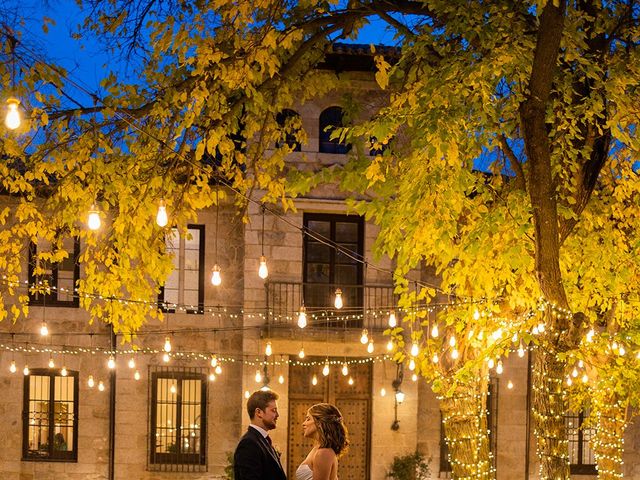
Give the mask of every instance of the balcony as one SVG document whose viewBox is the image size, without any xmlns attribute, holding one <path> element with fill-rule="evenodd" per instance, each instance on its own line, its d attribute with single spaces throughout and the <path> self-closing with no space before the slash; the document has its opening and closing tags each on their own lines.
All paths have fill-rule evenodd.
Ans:
<svg viewBox="0 0 640 480">
<path fill-rule="evenodd" d="M 267 324 L 271 327 L 290 327 L 297 326 L 299 308 L 304 303 L 307 315 L 307 329 L 359 329 L 366 328 L 371 331 L 381 331 L 387 328 L 389 311 L 396 305 L 397 296 L 393 294 L 393 285 L 347 285 L 289 282 L 267 282 L 265 286 L 267 295 Z M 335 293 L 338 288 L 342 291 L 343 306 L 340 310 L 334 307 Z"/>
</svg>

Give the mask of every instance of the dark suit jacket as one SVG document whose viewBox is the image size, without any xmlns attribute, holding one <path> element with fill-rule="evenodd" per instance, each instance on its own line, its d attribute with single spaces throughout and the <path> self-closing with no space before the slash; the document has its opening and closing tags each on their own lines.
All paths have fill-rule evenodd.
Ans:
<svg viewBox="0 0 640 480">
<path fill-rule="evenodd" d="M 250 426 L 248 430 L 241 439 L 235 451 L 234 458 L 234 480 L 286 480 L 286 475 L 274 450 L 260 432 Z"/>
</svg>

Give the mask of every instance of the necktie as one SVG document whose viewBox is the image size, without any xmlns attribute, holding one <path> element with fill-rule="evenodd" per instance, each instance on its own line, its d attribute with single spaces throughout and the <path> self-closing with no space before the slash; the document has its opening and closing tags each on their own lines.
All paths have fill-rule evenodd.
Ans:
<svg viewBox="0 0 640 480">
<path fill-rule="evenodd" d="M 277 452 L 273 446 L 272 440 L 270 436 L 268 434 L 265 438 L 271 449 L 278 462 L 279 465 L 280 463 L 280 458 Z"/>
</svg>

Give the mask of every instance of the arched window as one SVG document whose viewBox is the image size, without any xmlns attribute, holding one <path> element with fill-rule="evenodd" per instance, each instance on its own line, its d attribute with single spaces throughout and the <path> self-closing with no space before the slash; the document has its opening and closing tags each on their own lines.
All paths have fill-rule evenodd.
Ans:
<svg viewBox="0 0 640 480">
<path fill-rule="evenodd" d="M 320 114 L 319 121 L 319 152 L 326 153 L 345 154 L 350 150 L 351 146 L 346 143 L 342 143 L 337 139 L 331 139 L 331 135 L 335 128 L 344 126 L 343 119 L 343 111 L 340 107 L 334 106 L 326 109 Z"/>
<path fill-rule="evenodd" d="M 298 113 L 289 109 L 285 109 L 276 115 L 276 121 L 281 129 L 281 139 L 277 142 L 276 146 L 279 147 L 284 144 L 291 148 L 292 150 L 297 152 L 301 151 L 301 144 L 298 140 L 298 134 L 302 129 L 301 119 Z"/>
</svg>

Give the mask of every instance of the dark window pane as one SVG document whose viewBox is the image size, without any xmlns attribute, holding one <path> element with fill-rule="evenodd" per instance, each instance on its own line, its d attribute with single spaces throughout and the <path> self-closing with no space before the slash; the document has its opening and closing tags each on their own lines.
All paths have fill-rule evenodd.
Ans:
<svg viewBox="0 0 640 480">
<path fill-rule="evenodd" d="M 358 244 L 340 244 L 339 247 L 340 247 L 336 252 L 336 263 L 343 264 L 353 264 L 357 263 L 360 256 L 358 253 Z"/>
<path fill-rule="evenodd" d="M 331 254 L 331 248 L 327 245 L 315 242 L 310 242 L 307 244 L 306 255 L 306 260 L 309 262 L 322 262 L 326 263 L 330 262 Z"/>
<path fill-rule="evenodd" d="M 320 128 L 319 135 L 319 151 L 325 153 L 346 154 L 350 149 L 350 145 L 345 143 L 340 143 L 339 138 L 331 139 L 332 132 L 338 127 L 344 126 L 343 119 L 343 110 L 339 107 L 329 107 L 320 114 L 319 123 Z"/>
<path fill-rule="evenodd" d="M 335 284 L 339 286 L 342 285 L 358 285 L 358 276 L 359 270 L 357 265 L 336 265 L 335 270 Z"/>
<path fill-rule="evenodd" d="M 357 243 L 359 240 L 359 224 L 352 222 L 336 222 L 336 232 L 335 241 L 341 243 Z"/>
<path fill-rule="evenodd" d="M 306 224 L 307 230 L 320 235 L 328 239 L 331 235 L 331 223 L 327 221 L 321 221 L 311 220 Z"/>
</svg>

